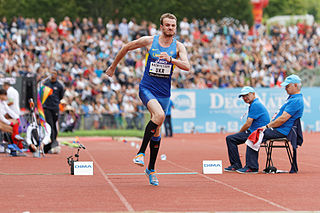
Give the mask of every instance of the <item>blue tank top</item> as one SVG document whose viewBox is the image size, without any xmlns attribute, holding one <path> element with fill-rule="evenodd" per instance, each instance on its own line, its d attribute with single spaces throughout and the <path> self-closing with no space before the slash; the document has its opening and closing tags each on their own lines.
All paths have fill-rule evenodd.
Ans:
<svg viewBox="0 0 320 213">
<path fill-rule="evenodd" d="M 167 52 L 167 54 L 173 58 L 177 58 L 176 43 L 176 39 L 173 37 L 173 41 L 169 47 L 164 47 L 160 46 L 159 41 L 159 35 L 154 36 L 152 45 L 146 56 L 146 62 L 144 74 L 142 79 L 140 83 L 140 87 L 143 87 L 149 90 L 157 97 L 170 97 L 171 91 L 171 77 L 175 66 L 171 63 L 170 63 L 163 59 L 159 59 L 158 55 L 159 56 L 161 52 Z"/>
</svg>

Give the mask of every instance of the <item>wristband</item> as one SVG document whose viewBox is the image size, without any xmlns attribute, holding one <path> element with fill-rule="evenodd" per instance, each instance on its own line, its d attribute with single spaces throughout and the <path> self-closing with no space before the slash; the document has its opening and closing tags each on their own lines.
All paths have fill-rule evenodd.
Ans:
<svg viewBox="0 0 320 213">
<path fill-rule="evenodd" d="M 170 55 L 170 59 L 169 63 L 173 62 L 172 61 L 172 57 Z"/>
</svg>

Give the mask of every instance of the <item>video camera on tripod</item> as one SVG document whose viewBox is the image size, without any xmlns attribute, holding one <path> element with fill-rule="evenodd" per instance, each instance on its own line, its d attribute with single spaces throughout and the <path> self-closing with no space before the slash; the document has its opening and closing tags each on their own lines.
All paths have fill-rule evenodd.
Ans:
<svg viewBox="0 0 320 213">
<path fill-rule="evenodd" d="M 83 145 L 79 143 L 77 149 L 77 151 L 75 155 L 72 155 L 67 158 L 67 162 L 70 167 L 70 171 L 71 175 L 93 175 L 93 162 L 84 162 L 79 161 L 79 154 L 81 149 L 85 149 L 87 148 Z"/>
</svg>

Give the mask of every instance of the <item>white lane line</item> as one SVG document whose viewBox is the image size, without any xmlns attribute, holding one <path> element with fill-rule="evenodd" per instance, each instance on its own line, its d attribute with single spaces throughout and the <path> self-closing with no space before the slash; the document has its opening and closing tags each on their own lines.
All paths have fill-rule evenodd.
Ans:
<svg viewBox="0 0 320 213">
<path fill-rule="evenodd" d="M 199 173 L 197 172 L 170 172 L 166 173 L 155 173 L 158 175 L 195 175 Z M 139 175 L 143 175 L 144 177 L 145 173 L 106 173 L 107 176 L 124 176 Z"/>
<path fill-rule="evenodd" d="M 111 187 L 115 193 L 116 193 L 120 200 L 130 213 L 135 211 L 128 201 L 126 199 L 120 192 L 117 188 L 110 180 L 98 163 L 87 149 L 87 152 L 89 156 L 95 164 L 99 171 Z"/>
<path fill-rule="evenodd" d="M 212 181 L 230 188 L 234 190 L 242 193 L 254 198 L 265 202 L 269 204 L 284 210 L 287 211 L 294 211 L 271 201 L 264 198 L 258 196 L 245 191 L 233 186 L 223 182 L 209 177 L 203 174 L 199 173 L 197 173 L 201 176 Z M 169 160 L 165 160 L 168 162 L 173 165 L 189 171 L 194 172 L 193 170 L 177 164 Z"/>
</svg>

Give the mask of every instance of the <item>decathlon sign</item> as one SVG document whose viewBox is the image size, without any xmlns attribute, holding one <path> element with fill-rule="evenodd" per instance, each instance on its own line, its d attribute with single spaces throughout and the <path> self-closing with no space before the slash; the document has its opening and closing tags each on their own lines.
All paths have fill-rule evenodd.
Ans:
<svg viewBox="0 0 320 213">
<path fill-rule="evenodd" d="M 76 161 L 78 162 L 74 162 L 74 175 L 93 175 L 93 162 L 91 161 L 86 161 L 88 162 L 82 161 Z"/>
<path fill-rule="evenodd" d="M 203 163 L 203 174 L 222 174 L 222 161 L 220 160 L 204 160 Z"/>
<path fill-rule="evenodd" d="M 175 107 L 172 111 L 171 117 L 172 115 L 173 133 L 200 133 L 235 132 L 239 131 L 247 119 L 249 106 L 238 96 L 242 88 L 228 88 L 226 89 L 173 89 L 171 98 Z M 319 96 L 320 92 L 320 87 L 315 87 L 311 88 L 302 88 L 302 91 L 304 103 L 304 110 L 302 120 L 302 127 L 303 131 L 320 131 L 320 116 L 316 116 L 320 114 L 320 100 Z M 263 105 L 265 105 L 269 113 L 270 118 L 274 115 L 285 102 L 288 96 L 284 88 L 255 88 L 257 97 Z"/>
</svg>

